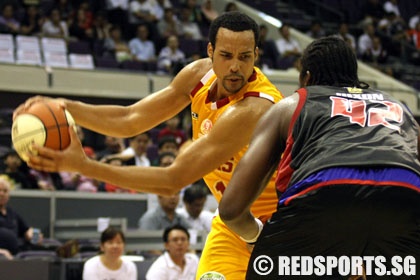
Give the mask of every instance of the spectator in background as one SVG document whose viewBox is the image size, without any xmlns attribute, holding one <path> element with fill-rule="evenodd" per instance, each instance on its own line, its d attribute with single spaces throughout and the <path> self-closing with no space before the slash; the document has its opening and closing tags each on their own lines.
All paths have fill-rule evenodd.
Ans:
<svg viewBox="0 0 420 280">
<path fill-rule="evenodd" d="M 129 147 L 122 152 L 122 156 L 129 159 L 125 161 L 125 164 L 128 165 L 145 166 L 146 167 L 151 165 L 149 160 L 146 155 L 147 147 L 150 141 L 150 137 L 148 133 L 142 133 L 129 139 Z"/>
<path fill-rule="evenodd" d="M 189 21 L 197 23 L 199 26 L 203 26 L 204 23 L 203 18 L 203 14 L 202 14 L 200 5 L 197 2 L 197 0 L 184 0 L 184 6 L 185 6 L 189 8 L 191 12 L 189 16 Z"/>
<path fill-rule="evenodd" d="M 263 69 L 267 67 L 269 68 L 273 68 L 276 66 L 275 63 L 279 56 L 279 54 L 275 44 L 274 40 L 268 38 L 268 31 L 269 31 L 267 26 L 261 23 L 260 28 L 260 34 L 258 44 L 258 54 L 259 54 L 257 63 L 255 64 L 259 67 L 263 68 Z"/>
<path fill-rule="evenodd" d="M 154 4 L 151 0 L 134 0 L 129 3 L 129 23 L 135 25 L 144 24 L 148 24 L 148 25 L 156 22 L 157 21 L 157 17 L 155 13 L 155 9 Z"/>
<path fill-rule="evenodd" d="M 136 191 L 132 190 L 124 189 L 111 183 L 105 182 L 102 187 L 105 192 L 118 193 L 136 193 Z M 124 163 L 123 159 L 116 157 L 110 157 L 104 160 L 106 163 L 117 166 L 121 166 L 125 164 Z"/>
<path fill-rule="evenodd" d="M 106 38 L 104 42 L 104 56 L 110 56 L 115 57 L 118 62 L 122 62 L 126 60 L 130 60 L 132 59 L 132 55 L 129 46 L 125 40 L 124 40 L 122 35 L 121 28 L 118 26 L 112 26 L 110 29 L 110 34 L 109 38 Z"/>
<path fill-rule="evenodd" d="M 64 38 L 64 39 L 68 38 L 69 35 L 68 28 L 66 21 L 62 20 L 59 10 L 55 8 L 55 9 L 51 10 L 49 16 L 46 20 L 42 26 L 42 32 L 43 36 L 50 37 Z"/>
<path fill-rule="evenodd" d="M 344 22 L 342 22 L 339 24 L 338 33 L 335 35 L 339 38 L 345 41 L 352 49 L 356 54 L 356 42 L 355 38 L 351 33 L 350 35 L 349 30 L 348 23 Z"/>
<path fill-rule="evenodd" d="M 306 33 L 309 37 L 316 39 L 326 36 L 326 33 L 322 26 L 322 24 L 320 20 L 317 19 L 312 21 L 310 28 Z"/>
<path fill-rule="evenodd" d="M 84 176 L 83 174 L 71 172 L 64 172 L 64 171 L 59 173 L 63 184 L 64 190 L 74 190 L 84 192 L 93 192 L 91 193 L 97 192 L 99 183 L 95 180 L 91 178 Z M 94 150 L 89 147 L 84 147 L 85 154 L 92 160 L 96 160 L 96 156 Z"/>
<path fill-rule="evenodd" d="M 3 172 L 6 175 L 10 178 L 11 189 L 38 189 L 37 183 L 34 177 L 29 174 L 29 169 L 19 156 L 15 150 L 10 150 L 5 156 L 4 160 L 5 168 Z"/>
<path fill-rule="evenodd" d="M 398 17 L 400 18 L 401 17 L 401 13 L 398 4 L 398 0 L 386 0 L 383 5 L 383 9 L 385 12 L 386 13 L 393 13 Z"/>
<path fill-rule="evenodd" d="M 0 255 L 4 256 L 2 257 L 8 260 L 12 260 L 14 258 L 12 254 L 11 254 L 9 250 L 5 249 L 0 249 Z M 0 234 L 1 236 L 1 232 Z"/>
<path fill-rule="evenodd" d="M 40 171 L 32 169 L 30 169 L 30 173 L 35 179 L 37 183 L 38 188 L 41 190 L 49 191 L 60 190 L 64 189 L 64 188 L 60 174 L 55 172 L 52 173 Z"/>
<path fill-rule="evenodd" d="M 359 37 L 358 42 L 358 57 L 362 57 L 367 55 L 367 52 L 371 50 L 373 46 L 373 39 L 375 36 L 376 31 L 374 25 L 371 23 L 366 23 L 364 27 L 364 33 Z"/>
<path fill-rule="evenodd" d="M 409 35 L 410 43 L 418 50 L 420 50 L 420 20 L 418 23 L 417 21 L 415 28 L 407 31 L 408 37 Z"/>
<path fill-rule="evenodd" d="M 183 38 L 190 39 L 198 40 L 202 39 L 202 36 L 200 28 L 198 23 L 190 20 L 193 11 L 188 6 L 184 5 L 181 7 L 180 20 L 181 30 L 181 34 L 180 34 Z"/>
<path fill-rule="evenodd" d="M 15 11 L 13 5 L 9 3 L 7 3 L 2 6 L 0 18 L 0 32 L 3 33 L 7 33 L 18 34 L 20 30 L 20 23 L 14 16 Z"/>
<path fill-rule="evenodd" d="M 280 38 L 275 41 L 276 46 L 280 56 L 279 60 L 277 62 L 277 68 L 286 69 L 295 66 L 298 60 L 301 55 L 302 50 L 299 44 L 295 39 L 291 37 L 290 30 L 290 25 L 286 23 L 282 23 L 284 24 L 278 29 L 280 36 Z"/>
<path fill-rule="evenodd" d="M 91 24 L 91 21 L 86 17 L 86 13 L 84 8 L 79 8 L 76 12 L 74 17 L 72 18 L 71 23 L 69 27 L 69 32 L 70 36 L 77 38 L 78 40 L 87 41 L 92 40 L 93 38 L 93 32 Z"/>
<path fill-rule="evenodd" d="M 163 148 L 161 152 L 160 150 L 158 153 L 157 163 L 153 162 L 154 167 L 155 166 L 166 167 L 171 165 L 174 161 L 176 157 L 176 152 L 178 151 L 173 152 L 169 151 L 163 151 Z M 157 194 L 152 194 L 148 193 L 147 196 L 147 209 L 148 211 L 159 207 L 158 198 Z"/>
<path fill-rule="evenodd" d="M 188 253 L 190 243 L 189 242 L 190 235 L 187 229 L 180 225 L 175 225 L 165 229 L 163 236 L 163 240 L 165 248 L 165 252 L 152 264 L 146 274 L 146 280 L 170 280 L 174 279 L 191 280 L 195 279 L 199 259 L 194 253 Z"/>
<path fill-rule="evenodd" d="M 130 40 L 128 46 L 129 44 L 130 51 L 134 59 L 141 62 L 151 62 L 156 61 L 156 54 L 154 42 L 148 39 L 149 37 L 149 30 L 146 24 L 142 24 L 137 27 L 137 37 Z"/>
<path fill-rule="evenodd" d="M 20 32 L 23 35 L 36 35 L 40 33 L 41 32 L 41 28 L 45 20 L 45 19 L 40 13 L 40 11 L 37 5 L 29 5 L 27 6 L 26 6 L 24 15 L 22 21 Z"/>
<path fill-rule="evenodd" d="M 387 36 L 383 36 L 383 40 L 384 46 L 387 50 L 389 54 L 400 58 L 401 52 L 401 43 L 406 41 L 408 38 L 405 28 L 404 23 L 394 12 L 388 12 L 385 16 L 378 24 L 378 30 Z"/>
<path fill-rule="evenodd" d="M 212 21 L 219 16 L 219 14 L 217 10 L 213 7 L 213 0 L 204 0 L 201 6 L 201 11 L 203 15 L 203 18 L 206 24 L 206 26 L 209 26 Z"/>
<path fill-rule="evenodd" d="M 210 232 L 211 225 L 214 214 L 207 210 L 203 209 L 207 199 L 208 192 L 205 186 L 194 184 L 184 189 L 183 198 L 184 207 L 180 209 L 177 209 L 177 213 L 184 217 L 189 224 L 191 229 L 198 231 Z"/>
<path fill-rule="evenodd" d="M 363 8 L 363 13 L 364 17 L 363 22 L 368 22 L 373 23 L 375 27 L 379 21 L 383 18 L 384 14 L 384 12 L 382 4 L 380 0 L 367 0 Z"/>
<path fill-rule="evenodd" d="M 128 14 L 129 0 L 105 0 L 105 5 L 107 12 L 107 17 L 110 23 L 115 26 L 115 25 L 119 26 L 124 30 L 127 28 L 128 24 Z M 126 35 L 127 35 L 125 32 L 123 37 L 127 39 Z"/>
<path fill-rule="evenodd" d="M 125 145 L 123 139 L 121 138 L 110 136 L 104 136 L 104 144 L 105 148 L 103 150 L 96 152 L 96 156 L 98 160 L 102 160 L 105 157 L 110 155 L 117 154 L 121 153 L 125 148 Z"/>
<path fill-rule="evenodd" d="M 7 250 L 14 255 L 20 250 L 23 250 L 31 248 L 35 245 L 42 244 L 42 233 L 38 237 L 36 241 L 34 238 L 34 228 L 30 227 L 20 215 L 8 205 L 10 194 L 11 185 L 6 176 L 1 175 L 0 178 L 0 247 Z M 31 244 L 32 242 L 36 244 Z"/>
<path fill-rule="evenodd" d="M 147 230 L 162 230 L 170 226 L 178 224 L 189 228 L 189 223 L 180 215 L 176 211 L 180 198 L 180 192 L 178 192 L 173 195 L 169 196 L 164 196 L 152 194 L 148 194 L 148 209 L 142 216 L 139 220 L 139 228 Z M 176 157 L 176 155 L 170 152 L 166 152 L 161 154 L 159 158 L 159 167 L 166 167 L 172 164 Z"/>
<path fill-rule="evenodd" d="M 124 253 L 125 249 L 125 238 L 124 234 L 121 230 L 111 227 L 109 227 L 101 233 L 100 244 L 101 254 L 93 257 L 86 261 L 83 268 L 83 280 L 113 279 L 133 280 L 137 280 L 137 267 L 133 262 L 122 259 L 121 257 Z"/>
<path fill-rule="evenodd" d="M 162 20 L 164 16 L 165 10 L 166 9 L 174 7 L 170 1 L 170 0 L 155 0 L 154 3 L 154 9 L 155 9 L 154 13 L 158 22 Z"/>
<path fill-rule="evenodd" d="M 68 23 L 70 21 L 71 17 L 74 13 L 74 9 L 75 10 L 72 4 L 72 1 L 66 0 L 57 0 L 55 5 L 55 8 L 58 9 L 61 19 Z"/>
<path fill-rule="evenodd" d="M 410 55 L 412 57 L 410 58 L 413 63 L 417 65 L 420 65 L 420 21 L 418 22 L 417 23 L 415 29 L 411 29 L 407 31 L 407 32 L 409 39 L 408 39 L 410 43 L 414 46 L 415 50 L 412 51 Z"/>
<path fill-rule="evenodd" d="M 164 126 L 159 132 L 158 136 L 158 140 L 165 136 L 166 136 L 170 135 L 174 137 L 178 146 L 180 146 L 186 139 L 186 135 L 183 129 L 180 128 L 180 124 L 181 120 L 179 115 L 175 115 L 175 116 L 165 121 Z"/>
<path fill-rule="evenodd" d="M 163 137 L 158 140 L 158 147 L 157 156 L 158 157 L 153 160 L 153 166 L 169 166 L 173 161 L 178 153 L 179 149 L 179 146 L 178 146 L 174 137 L 170 135 L 168 135 Z"/>
<path fill-rule="evenodd" d="M 365 53 L 361 57 L 363 61 L 371 63 L 373 67 L 380 69 L 381 69 L 380 65 L 386 63 L 388 56 L 386 49 L 383 48 L 380 37 L 376 36 L 375 35 L 372 39 L 372 45 L 366 49 Z M 391 74 L 387 71 L 384 71 L 388 74 Z"/>
<path fill-rule="evenodd" d="M 177 36 L 171 35 L 167 40 L 167 45 L 163 48 L 161 50 L 158 56 L 157 69 L 163 73 L 169 74 L 173 74 L 175 68 L 176 70 L 178 66 L 182 68 L 185 65 L 186 61 L 185 55 L 183 51 L 179 49 L 179 42 Z"/>
<path fill-rule="evenodd" d="M 228 2 L 225 6 L 224 12 L 239 11 L 239 9 L 235 2 Z"/>
<path fill-rule="evenodd" d="M 164 13 L 163 19 L 162 19 L 157 23 L 157 27 L 159 34 L 162 39 L 166 40 L 171 36 L 178 36 L 180 35 L 182 31 L 182 27 L 177 17 L 174 13 L 174 12 L 173 8 L 165 8 Z"/>
<path fill-rule="evenodd" d="M 420 6 L 417 11 L 414 15 L 410 17 L 409 22 L 409 28 L 412 29 L 416 29 L 417 23 L 420 22 Z"/>
<path fill-rule="evenodd" d="M 110 30 L 111 26 L 107 19 L 106 15 L 104 11 L 99 11 L 95 13 L 93 22 L 92 27 L 93 39 L 103 41 L 108 38 L 110 37 Z"/>
<path fill-rule="evenodd" d="M 156 13 L 156 9 L 154 0 L 132 0 L 129 5 L 129 21 L 130 25 L 129 32 L 133 35 L 129 37 L 135 36 L 136 31 L 136 27 L 141 24 L 142 25 L 146 25 L 149 32 L 149 36 L 154 42 L 158 35 L 156 24 L 158 20 Z"/>
<path fill-rule="evenodd" d="M 187 228 L 189 228 L 189 223 L 180 215 L 175 211 L 178 205 L 180 198 L 180 194 L 178 191 L 176 194 L 169 196 L 164 196 L 158 195 L 158 204 L 156 208 L 147 210 L 140 218 L 138 223 L 139 229 L 146 230 L 162 230 L 170 226 L 178 224 L 182 225 Z"/>
</svg>

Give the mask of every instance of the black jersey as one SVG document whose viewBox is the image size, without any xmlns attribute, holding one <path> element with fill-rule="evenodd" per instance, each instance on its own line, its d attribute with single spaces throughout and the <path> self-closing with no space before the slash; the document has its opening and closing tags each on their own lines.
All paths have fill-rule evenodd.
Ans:
<svg viewBox="0 0 420 280">
<path fill-rule="evenodd" d="M 326 168 L 335 167 L 360 167 L 364 168 L 385 167 L 399 167 L 406 168 L 420 174 L 420 164 L 417 157 L 418 149 L 418 125 L 411 113 L 403 104 L 387 94 L 379 91 L 325 86 L 311 86 L 297 90 L 300 100 L 291 122 L 286 149 L 281 160 L 277 180 L 277 188 L 282 193 L 287 187 L 304 179 L 313 173 Z"/>
</svg>

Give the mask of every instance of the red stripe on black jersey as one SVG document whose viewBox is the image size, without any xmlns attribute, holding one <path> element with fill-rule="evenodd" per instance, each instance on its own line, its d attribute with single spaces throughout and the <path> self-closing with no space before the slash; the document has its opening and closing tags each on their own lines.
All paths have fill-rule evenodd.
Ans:
<svg viewBox="0 0 420 280">
<path fill-rule="evenodd" d="M 286 147 L 281 160 L 279 164 L 278 171 L 276 179 L 276 187 L 279 192 L 283 193 L 286 189 L 289 184 L 292 174 L 293 176 L 294 169 L 289 165 L 292 161 L 292 153 L 291 153 L 294 143 L 293 135 L 292 134 L 294 125 L 298 117 L 299 116 L 304 105 L 307 97 L 307 92 L 305 88 L 302 88 L 296 91 L 299 95 L 299 99 L 298 104 L 292 116 L 288 131 L 288 136 L 286 144 Z"/>
</svg>

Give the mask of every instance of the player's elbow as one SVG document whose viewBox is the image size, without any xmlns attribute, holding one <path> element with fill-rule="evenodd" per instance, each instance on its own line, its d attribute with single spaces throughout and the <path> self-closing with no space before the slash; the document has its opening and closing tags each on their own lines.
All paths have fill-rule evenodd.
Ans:
<svg viewBox="0 0 420 280">
<path fill-rule="evenodd" d="M 218 208 L 219 212 L 219 215 L 223 222 L 228 223 L 233 221 L 239 217 L 242 213 L 243 212 L 239 210 L 241 209 L 236 208 L 235 205 L 227 203 L 222 199 L 222 200 Z"/>
</svg>

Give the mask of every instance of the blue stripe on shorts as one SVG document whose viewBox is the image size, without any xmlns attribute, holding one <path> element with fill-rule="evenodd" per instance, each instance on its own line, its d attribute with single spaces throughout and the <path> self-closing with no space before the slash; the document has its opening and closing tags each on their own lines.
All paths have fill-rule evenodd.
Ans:
<svg viewBox="0 0 420 280">
<path fill-rule="evenodd" d="M 408 169 L 391 167 L 377 168 L 359 168 L 337 167 L 324 169 L 316 173 L 312 174 L 303 180 L 287 188 L 287 189 L 281 196 L 279 200 L 279 204 L 284 204 L 287 199 L 292 196 L 303 191 L 308 188 L 319 183 L 342 179 L 351 180 L 369 180 L 381 182 L 388 181 L 406 183 L 414 186 L 420 189 L 420 176 L 416 173 Z"/>
</svg>

